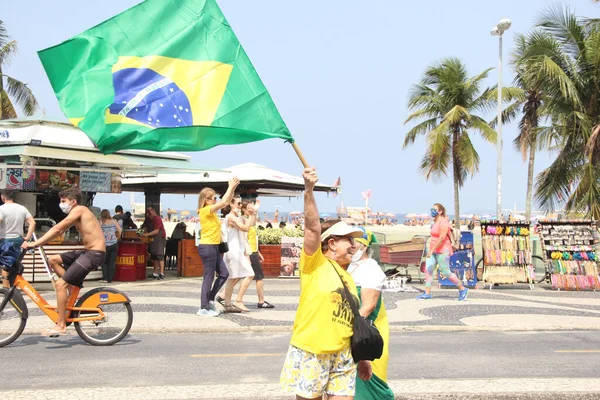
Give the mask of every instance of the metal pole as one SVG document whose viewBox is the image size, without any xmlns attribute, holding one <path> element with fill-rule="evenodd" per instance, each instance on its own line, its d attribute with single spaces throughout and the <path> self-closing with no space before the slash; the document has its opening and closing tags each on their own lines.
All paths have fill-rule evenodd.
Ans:
<svg viewBox="0 0 600 400">
<path fill-rule="evenodd" d="M 503 146 L 502 137 L 502 32 L 499 33 L 499 58 L 498 93 L 497 126 L 497 178 L 497 206 L 496 215 L 499 220 L 503 219 L 502 216 L 502 150 Z"/>
</svg>

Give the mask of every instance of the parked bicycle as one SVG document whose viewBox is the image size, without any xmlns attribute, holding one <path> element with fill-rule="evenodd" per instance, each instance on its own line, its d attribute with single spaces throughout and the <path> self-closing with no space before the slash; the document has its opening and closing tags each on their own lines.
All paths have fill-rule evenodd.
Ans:
<svg viewBox="0 0 600 400">
<path fill-rule="evenodd" d="M 101 287 L 90 290 L 78 299 L 81 287 L 74 287 L 69 296 L 67 306 L 67 326 L 73 323 L 78 335 L 89 344 L 99 346 L 105 346 L 117 343 L 127 335 L 132 325 L 133 319 L 133 314 L 130 300 L 126 294 L 116 289 L 108 287 Z M 28 317 L 28 307 L 21 293 L 25 293 L 55 324 L 58 319 L 57 305 L 50 305 L 43 297 L 23 276 L 24 268 L 22 260 L 27 250 L 23 250 L 19 258 L 9 271 L 10 288 L 0 288 L 0 347 L 4 347 L 17 339 L 22 333 L 25 328 Z M 52 282 L 53 274 L 49 267 L 44 249 L 41 245 L 38 250 L 47 273 Z"/>
</svg>

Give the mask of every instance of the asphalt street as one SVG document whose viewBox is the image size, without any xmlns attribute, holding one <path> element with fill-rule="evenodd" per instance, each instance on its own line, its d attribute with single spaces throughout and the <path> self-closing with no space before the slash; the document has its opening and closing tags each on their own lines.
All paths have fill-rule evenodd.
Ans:
<svg viewBox="0 0 600 400">
<path fill-rule="evenodd" d="M 132 334 L 119 344 L 108 347 L 95 347 L 86 344 L 76 336 L 51 339 L 38 336 L 24 336 L 10 346 L 0 349 L 3 365 L 10 365 L 11 378 L 2 381 L 0 397 L 14 389 L 56 389 L 57 381 L 64 382 L 70 388 L 96 388 L 100 387 L 127 388 L 155 385 L 183 386 L 192 385 L 209 389 L 214 385 L 277 384 L 290 336 L 282 333 L 226 334 L 170 334 Z M 595 332 L 588 331 L 570 332 L 433 332 L 391 333 L 391 352 L 388 376 L 390 381 L 421 380 L 434 383 L 440 380 L 478 382 L 483 386 L 487 380 L 502 379 L 517 379 L 525 381 L 539 379 L 557 379 L 566 382 L 597 378 L 600 367 L 600 336 Z"/>
</svg>

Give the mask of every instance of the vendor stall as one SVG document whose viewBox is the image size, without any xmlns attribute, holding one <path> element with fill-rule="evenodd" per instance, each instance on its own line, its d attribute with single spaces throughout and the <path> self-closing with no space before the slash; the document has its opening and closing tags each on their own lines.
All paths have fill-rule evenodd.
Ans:
<svg viewBox="0 0 600 400">
<path fill-rule="evenodd" d="M 161 153 L 145 151 L 128 151 L 107 155 L 101 154 L 90 139 L 80 130 L 68 123 L 45 120 L 16 119 L 0 121 L 0 189 L 16 190 L 15 202 L 25 206 L 36 219 L 36 233 L 39 238 L 53 225 L 61 221 L 65 216 L 58 206 L 60 201 L 58 195 L 60 191 L 72 187 L 78 187 L 82 192 L 82 204 L 88 206 L 99 218 L 100 210 L 92 205 L 96 193 L 121 193 L 121 178 L 124 173 L 135 173 L 146 176 L 156 175 L 159 171 L 174 170 L 185 172 L 194 171 L 202 173 L 207 170 L 189 163 L 189 156 L 176 153 Z M 84 248 L 76 228 L 72 227 L 68 232 L 44 246 L 47 254 L 53 254 Z M 24 260 L 26 278 L 32 282 L 49 280 L 48 275 L 39 273 L 43 267 L 37 253 L 31 253 L 26 256 Z M 140 254 L 142 250 L 125 247 L 123 255 Z M 100 278 L 101 272 L 93 272 L 88 275 L 88 279 Z M 141 265 L 141 258 L 137 258 L 133 265 Z"/>
<path fill-rule="evenodd" d="M 576 220 L 578 221 L 546 221 L 538 223 L 538 231 L 542 245 L 543 255 L 546 267 L 546 276 L 554 289 L 575 290 L 595 290 L 600 289 L 598 262 L 598 233 L 595 221 Z"/>
<path fill-rule="evenodd" d="M 495 284 L 504 284 L 527 283 L 533 290 L 535 277 L 535 272 L 533 268 L 529 224 L 524 222 L 513 222 L 483 221 L 481 225 L 483 260 L 483 282 L 488 283 L 490 288 Z"/>
</svg>

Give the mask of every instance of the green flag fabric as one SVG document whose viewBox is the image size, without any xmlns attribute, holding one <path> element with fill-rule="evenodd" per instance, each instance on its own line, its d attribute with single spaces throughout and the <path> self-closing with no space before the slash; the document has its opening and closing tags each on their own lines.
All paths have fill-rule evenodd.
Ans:
<svg viewBox="0 0 600 400">
<path fill-rule="evenodd" d="M 147 0 L 60 44 L 38 53 L 63 111 L 72 122 L 86 133 L 102 152 L 109 153 L 124 149 L 141 149 L 159 151 L 199 151 L 226 144 L 238 144 L 273 138 L 279 138 L 293 143 L 293 139 L 268 92 L 224 16 L 214 0 Z"/>
</svg>

